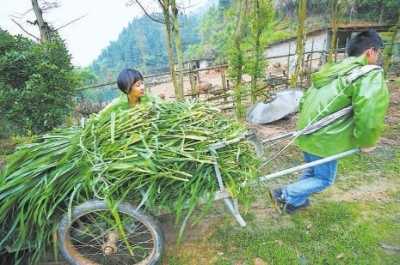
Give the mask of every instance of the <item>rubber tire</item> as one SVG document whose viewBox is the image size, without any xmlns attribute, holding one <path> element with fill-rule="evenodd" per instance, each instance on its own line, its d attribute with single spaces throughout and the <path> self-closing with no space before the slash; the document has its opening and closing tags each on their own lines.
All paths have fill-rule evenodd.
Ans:
<svg viewBox="0 0 400 265">
<path fill-rule="evenodd" d="M 65 245 L 66 236 L 72 223 L 77 219 L 85 215 L 94 211 L 101 210 L 105 210 L 109 209 L 105 201 L 95 200 L 91 200 L 84 203 L 73 208 L 71 216 L 71 220 L 67 213 L 63 216 L 59 224 L 58 231 L 59 240 L 60 242 L 59 247 L 61 253 L 69 264 L 74 265 L 82 265 L 70 254 Z M 118 207 L 119 212 L 130 215 L 145 225 L 149 231 L 153 234 L 155 250 L 151 257 L 146 265 L 155 265 L 159 263 L 164 251 L 164 236 L 159 224 L 153 218 L 149 216 L 144 214 L 128 203 L 121 203 Z"/>
</svg>

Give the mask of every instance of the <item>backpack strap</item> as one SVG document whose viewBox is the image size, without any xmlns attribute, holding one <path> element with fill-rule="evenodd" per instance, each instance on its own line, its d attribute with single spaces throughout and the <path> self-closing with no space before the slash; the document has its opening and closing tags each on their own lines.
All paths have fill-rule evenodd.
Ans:
<svg viewBox="0 0 400 265">
<path fill-rule="evenodd" d="M 382 69 L 383 68 L 377 65 L 366 65 L 352 70 L 346 77 L 346 81 L 350 84 L 359 78 L 370 72 L 374 70 Z"/>
</svg>

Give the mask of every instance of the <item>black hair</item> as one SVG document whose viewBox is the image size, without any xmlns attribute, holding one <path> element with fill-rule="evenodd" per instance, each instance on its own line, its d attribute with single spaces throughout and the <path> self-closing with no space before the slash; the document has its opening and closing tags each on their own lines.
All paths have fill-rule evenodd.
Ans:
<svg viewBox="0 0 400 265">
<path fill-rule="evenodd" d="M 368 29 L 370 30 L 360 32 L 356 36 L 351 39 L 349 43 L 347 48 L 347 52 L 348 56 L 359 56 L 365 52 L 363 51 L 365 51 L 371 48 L 380 49 L 378 48 L 383 48 L 384 45 L 382 40 L 378 33 L 374 30 L 372 29 Z"/>
<path fill-rule="evenodd" d="M 133 84 L 140 80 L 143 81 L 143 75 L 138 71 L 134 69 L 126 68 L 120 72 L 117 79 L 117 83 L 118 87 L 123 93 L 128 94 L 132 85 Z"/>
</svg>

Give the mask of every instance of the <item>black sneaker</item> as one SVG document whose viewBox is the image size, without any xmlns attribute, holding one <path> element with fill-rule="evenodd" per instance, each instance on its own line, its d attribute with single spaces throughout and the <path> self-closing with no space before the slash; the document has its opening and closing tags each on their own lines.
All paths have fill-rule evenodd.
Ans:
<svg viewBox="0 0 400 265">
<path fill-rule="evenodd" d="M 282 213 L 282 211 L 284 208 L 286 204 L 286 203 L 282 195 L 282 190 L 280 188 L 273 190 L 269 190 L 268 194 L 272 202 L 273 208 L 274 208 L 280 213 Z"/>
<path fill-rule="evenodd" d="M 279 188 L 277 189 L 276 189 L 272 191 L 272 195 L 277 202 L 284 204 L 286 203 L 284 198 L 283 197 L 282 190 L 283 189 Z"/>
<path fill-rule="evenodd" d="M 296 206 L 293 205 L 288 203 L 284 205 L 284 211 L 289 214 L 292 214 L 301 209 L 308 208 L 306 207 L 310 206 L 310 202 L 308 198 L 302 205 Z"/>
</svg>

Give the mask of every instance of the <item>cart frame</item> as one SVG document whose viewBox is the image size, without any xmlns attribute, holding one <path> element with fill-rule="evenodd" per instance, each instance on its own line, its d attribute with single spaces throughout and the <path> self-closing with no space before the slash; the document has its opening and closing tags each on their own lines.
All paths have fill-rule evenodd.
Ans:
<svg viewBox="0 0 400 265">
<path fill-rule="evenodd" d="M 309 135 L 342 118 L 349 118 L 352 114 L 352 108 L 351 106 L 331 114 L 299 131 L 293 131 L 270 137 L 261 141 L 259 140 L 254 132 L 247 132 L 236 138 L 228 141 L 221 141 L 214 144 L 210 145 L 209 149 L 213 158 L 215 175 L 218 183 L 219 190 L 214 195 L 214 201 L 222 200 L 233 217 L 241 227 L 245 227 L 246 223 L 240 213 L 238 201 L 229 194 L 225 187 L 217 159 L 217 150 L 236 143 L 247 140 L 255 146 L 256 152 L 259 156 L 265 144 L 272 143 L 290 138 L 296 138 L 301 135 Z M 290 168 L 259 177 L 251 183 L 242 183 L 243 186 L 250 185 L 261 182 L 263 182 L 303 170 L 319 165 L 355 154 L 360 152 L 360 148 L 355 148 L 350 150 L 320 159 L 312 162 L 306 163 Z"/>
</svg>

